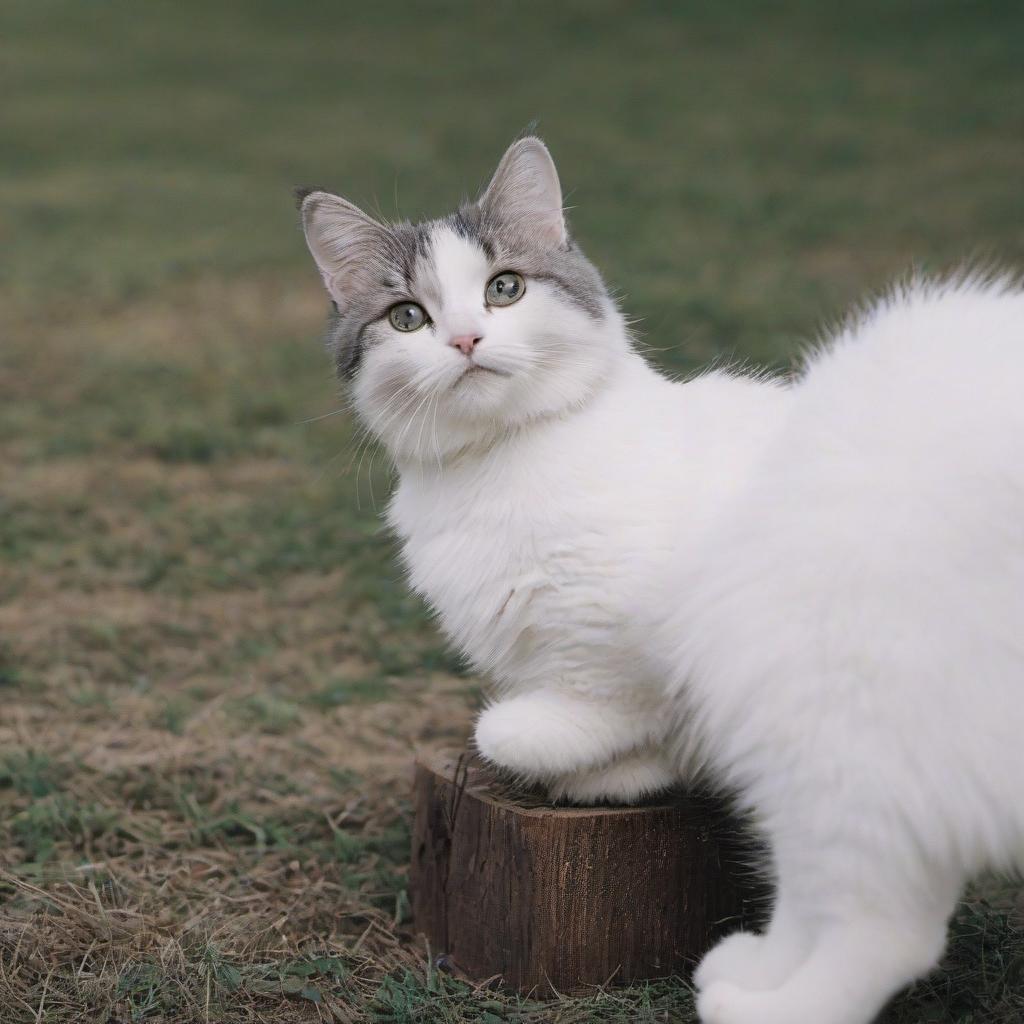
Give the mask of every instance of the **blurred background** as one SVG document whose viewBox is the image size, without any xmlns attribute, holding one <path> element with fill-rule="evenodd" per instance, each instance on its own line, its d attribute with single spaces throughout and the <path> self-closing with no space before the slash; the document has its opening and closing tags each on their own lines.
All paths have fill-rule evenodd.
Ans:
<svg viewBox="0 0 1024 1024">
<path fill-rule="evenodd" d="M 609 2 L 470 4 L 6 0 L 0 16 L 0 1017 L 5 1021 L 690 1021 L 690 994 L 678 981 L 560 1001 L 520 1000 L 473 988 L 436 970 L 411 937 L 405 893 L 410 755 L 417 742 L 463 739 L 481 694 L 405 590 L 378 517 L 390 486 L 386 460 L 358 441 L 319 341 L 326 301 L 303 243 L 289 189 L 322 183 L 386 218 L 440 215 L 480 188 L 511 139 L 534 121 L 559 165 L 576 237 L 616 290 L 654 360 L 677 373 L 721 357 L 782 366 L 851 304 L 911 268 L 948 269 L 967 259 L 1024 267 L 1024 7 L 1018 2 Z M 976 892 L 958 914 L 949 974 L 893 1007 L 892 1020 L 1018 1021 L 1024 1013 L 1024 948 L 1015 893 Z"/>
</svg>

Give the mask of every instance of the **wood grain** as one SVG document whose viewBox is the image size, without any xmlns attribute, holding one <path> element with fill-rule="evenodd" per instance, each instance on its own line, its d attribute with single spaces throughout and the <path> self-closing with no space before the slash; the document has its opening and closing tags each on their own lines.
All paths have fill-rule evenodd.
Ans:
<svg viewBox="0 0 1024 1024">
<path fill-rule="evenodd" d="M 720 803 L 682 795 L 654 806 L 581 808 L 548 806 L 534 797 L 512 796 L 489 771 L 466 755 L 422 754 L 416 765 L 411 890 L 415 925 L 442 963 L 476 982 L 492 978 L 524 993 L 577 992 L 590 986 L 685 974 L 719 935 L 753 919 L 764 904 L 765 889 L 749 868 L 753 846 Z"/>
</svg>

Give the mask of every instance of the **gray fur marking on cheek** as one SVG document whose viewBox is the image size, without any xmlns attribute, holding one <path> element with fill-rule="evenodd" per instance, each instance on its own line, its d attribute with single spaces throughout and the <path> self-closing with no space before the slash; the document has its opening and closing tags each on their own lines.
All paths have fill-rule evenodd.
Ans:
<svg viewBox="0 0 1024 1024">
<path fill-rule="evenodd" d="M 361 331 L 352 338 L 346 324 L 346 318 L 341 313 L 336 303 L 332 302 L 327 318 L 325 345 L 334 358 L 336 371 L 339 377 L 346 379 L 353 377 L 362 355 Z"/>
</svg>

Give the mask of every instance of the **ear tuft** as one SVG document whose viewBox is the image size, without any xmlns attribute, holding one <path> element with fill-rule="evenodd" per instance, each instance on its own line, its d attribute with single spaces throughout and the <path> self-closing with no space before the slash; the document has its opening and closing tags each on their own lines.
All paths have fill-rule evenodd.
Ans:
<svg viewBox="0 0 1024 1024">
<path fill-rule="evenodd" d="M 567 230 L 562 205 L 562 194 L 556 168 L 547 148 L 538 137 L 528 136 L 513 143 L 503 156 L 494 175 L 479 201 L 486 218 L 510 227 L 527 240 L 537 240 L 555 247 L 564 246 L 567 240 Z"/>
<path fill-rule="evenodd" d="M 305 198 L 314 192 L 327 191 L 320 186 L 295 186 L 292 190 L 293 198 L 297 209 L 301 210 Z"/>
</svg>

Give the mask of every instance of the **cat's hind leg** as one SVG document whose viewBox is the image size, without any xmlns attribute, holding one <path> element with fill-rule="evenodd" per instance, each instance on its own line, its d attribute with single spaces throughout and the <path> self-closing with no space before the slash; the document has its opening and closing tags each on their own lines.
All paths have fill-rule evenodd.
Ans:
<svg viewBox="0 0 1024 1024">
<path fill-rule="evenodd" d="M 829 920 L 815 936 L 812 952 L 778 988 L 756 992 L 741 987 L 736 981 L 713 980 L 702 990 L 698 1000 L 698 1013 L 703 1024 L 789 1024 L 812 1021 L 816 1024 L 869 1024 L 894 994 L 935 966 L 944 947 L 948 914 L 931 909 L 916 916 L 910 912 L 900 915 L 868 911 Z M 761 953 L 772 955 L 766 935 Z"/>
<path fill-rule="evenodd" d="M 511 697 L 491 705 L 479 717 L 475 732 L 476 746 L 484 758 L 527 779 L 546 780 L 606 765 L 618 756 L 628 752 L 650 740 L 654 723 L 651 715 L 569 690 L 543 690 Z"/>
</svg>

